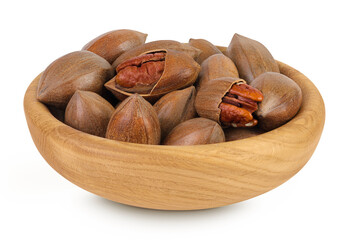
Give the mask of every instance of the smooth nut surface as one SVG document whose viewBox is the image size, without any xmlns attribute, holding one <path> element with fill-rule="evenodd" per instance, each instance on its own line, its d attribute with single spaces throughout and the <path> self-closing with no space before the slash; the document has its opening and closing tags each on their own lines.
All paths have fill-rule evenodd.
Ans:
<svg viewBox="0 0 360 240">
<path fill-rule="evenodd" d="M 110 64 L 106 60 L 92 52 L 86 51 L 76 51 L 60 57 L 49 65 L 42 74 L 39 81 L 37 92 L 37 99 L 45 104 L 64 109 L 72 96 L 76 90 L 83 90 L 101 93 L 104 83 L 110 79 L 114 74 L 114 70 Z"/>
<path fill-rule="evenodd" d="M 203 85 L 205 85 L 210 81 L 214 79 L 225 77 L 238 78 L 239 76 L 238 71 L 235 65 L 230 58 L 221 53 L 222 54 L 215 54 L 207 58 L 201 65 L 201 70 L 199 74 L 197 85 L 197 91 Z"/>
<path fill-rule="evenodd" d="M 249 38 L 236 34 L 235 33 L 229 45 L 227 50 L 227 54 L 233 61 L 237 67 L 239 73 L 239 77 L 245 80 L 249 85 L 256 77 L 265 72 L 280 72 L 277 64 L 273 57 L 267 48 L 259 42 Z"/>
<path fill-rule="evenodd" d="M 87 133 L 98 136 L 105 137 L 107 126 L 111 116 L 114 111 L 114 107 L 112 105 L 99 95 L 93 92 L 77 90 L 70 100 L 66 108 L 65 113 L 65 118 L 64 122 L 68 125 L 74 128 Z"/>
<path fill-rule="evenodd" d="M 261 75 L 254 80 L 250 85 L 258 89 L 263 93 L 264 97 L 263 101 L 258 105 L 258 109 L 255 114 L 259 120 L 259 127 L 267 131 L 271 130 L 278 127 L 282 125 L 294 117 L 300 108 L 302 101 L 302 92 L 300 88 L 293 80 L 282 74 L 278 73 L 274 73 L 268 72 Z"/>
<path fill-rule="evenodd" d="M 195 145 L 217 143 L 225 141 L 225 136 L 223 131 L 220 125 L 214 121 L 204 118 L 194 118 L 181 123 L 172 130 L 166 138 L 164 142 L 165 145 Z"/>
<path fill-rule="evenodd" d="M 126 51 L 136 47 L 145 43 L 147 35 L 143 33 L 136 31 L 125 29 L 116 30 L 105 33 L 99 36 L 92 40 L 83 47 L 82 50 L 87 50 L 93 52 L 107 60 L 110 64 L 114 62 L 116 58 Z"/>
<path fill-rule="evenodd" d="M 165 95 L 156 102 L 153 106 L 158 116 L 160 123 L 162 135 L 162 139 L 167 136 L 172 129 L 180 123 L 193 118 L 197 115 L 194 104 L 196 91 L 194 85 L 185 89 L 181 90 L 174 91 Z"/>
<path fill-rule="evenodd" d="M 222 52 L 214 45 L 210 42 L 204 39 L 192 39 L 192 37 L 189 41 L 189 45 L 194 47 L 200 50 L 201 52 L 197 58 L 196 59 L 197 62 L 201 65 L 204 60 L 205 60 L 212 55 L 217 54 L 222 54 Z"/>
<path fill-rule="evenodd" d="M 144 144 L 160 144 L 161 137 L 161 133 L 160 124 L 158 119 L 157 114 L 153 107 L 143 98 L 137 94 L 133 94 L 133 95 L 124 100 L 115 110 L 110 120 L 108 125 L 106 134 L 106 138 L 127 142 L 137 143 Z"/>
</svg>

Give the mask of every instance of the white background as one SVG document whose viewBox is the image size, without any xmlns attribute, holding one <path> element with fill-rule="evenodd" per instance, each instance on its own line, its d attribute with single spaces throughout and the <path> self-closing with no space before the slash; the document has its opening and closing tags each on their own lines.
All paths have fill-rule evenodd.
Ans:
<svg viewBox="0 0 360 240">
<path fill-rule="evenodd" d="M 360 206 L 359 188 L 360 178 L 359 135 L 360 47 L 359 27 L 360 19 L 357 1 L 194 1 L 139 1 L 125 0 L 111 1 L 0 1 L 1 42 L 0 117 L 1 156 L 0 175 L 0 239 L 322 239 L 360 239 Z M 124 28 L 137 30 L 149 34 L 148 41 L 170 39 L 187 42 L 189 38 L 204 38 L 218 45 L 227 46 L 235 32 L 260 41 L 269 49 L 275 58 L 298 69 L 312 80 L 321 92 L 325 102 L 327 114 L 323 135 L 313 157 L 299 173 L 283 185 L 265 194 L 250 200 L 229 206 L 210 210 L 183 212 L 159 211 L 131 207 L 108 201 L 83 190 L 64 179 L 51 168 L 40 155 L 33 143 L 25 121 L 22 102 L 25 91 L 30 82 L 54 60 L 65 54 L 79 49 L 93 38 L 107 31 Z"/>
</svg>

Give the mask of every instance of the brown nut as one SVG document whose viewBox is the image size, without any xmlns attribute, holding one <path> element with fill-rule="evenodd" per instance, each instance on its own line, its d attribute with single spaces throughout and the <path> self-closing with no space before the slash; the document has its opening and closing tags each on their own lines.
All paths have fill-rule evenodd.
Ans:
<svg viewBox="0 0 360 240">
<path fill-rule="evenodd" d="M 101 93 L 104 83 L 110 79 L 114 74 L 114 70 L 106 60 L 92 52 L 86 51 L 76 51 L 61 57 L 56 60 L 48 66 L 41 76 L 38 84 L 37 95 L 37 99 L 45 104 L 64 109 L 72 96 L 76 90 L 83 90 Z"/>
<path fill-rule="evenodd" d="M 136 31 L 125 29 L 120 30 L 116 30 L 108 32 L 97 37 L 85 45 L 81 50 L 87 50 L 93 52 L 107 60 L 110 64 L 114 62 L 118 56 L 127 51 L 140 45 L 144 44 L 147 36 L 147 34 Z"/>
<path fill-rule="evenodd" d="M 191 57 L 184 53 L 172 50 L 159 49 L 151 52 L 146 52 L 134 58 L 128 60 L 118 65 L 117 69 L 119 72 L 115 77 L 105 84 L 105 87 L 110 90 L 120 101 L 134 93 L 138 93 L 147 100 L 153 102 L 169 92 L 191 86 L 196 80 L 200 70 L 200 66 Z"/>
<path fill-rule="evenodd" d="M 144 144 L 160 144 L 161 136 L 161 132 L 160 125 L 155 109 L 143 98 L 137 94 L 133 94 L 133 95 L 124 100 L 115 110 L 110 120 L 108 125 L 106 134 L 106 138 L 127 142 L 137 143 Z"/>
<path fill-rule="evenodd" d="M 195 145 L 216 143 L 225 142 L 225 136 L 221 126 L 214 121 L 204 118 L 194 118 L 181 123 L 172 130 L 166 138 L 164 142 L 165 145 Z"/>
<path fill-rule="evenodd" d="M 192 37 L 189 41 L 189 45 L 194 47 L 200 50 L 201 51 L 200 55 L 196 58 L 196 61 L 201 65 L 203 61 L 212 55 L 217 54 L 222 54 L 222 52 L 215 46 L 210 42 L 204 39 L 192 39 Z"/>
<path fill-rule="evenodd" d="M 265 72 L 279 72 L 278 66 L 271 54 L 265 46 L 258 42 L 249 38 L 247 38 L 238 34 L 235 34 L 232 39 L 231 43 L 228 47 L 226 55 L 230 57 L 234 62 L 239 72 L 239 77 L 243 79 L 248 83 L 251 83 L 256 77 Z"/>
<path fill-rule="evenodd" d="M 241 127 L 251 127 L 257 125 L 257 120 L 253 118 L 252 114 L 257 108 L 257 102 L 261 102 L 263 97 L 260 91 L 244 83 L 245 80 L 233 78 L 227 77 L 215 79 L 211 81 L 199 90 L 195 100 L 195 107 L 198 114 L 202 117 L 208 118 L 213 120 L 224 126 Z"/>
<path fill-rule="evenodd" d="M 107 126 L 114 109 L 112 105 L 99 95 L 93 92 L 77 90 L 70 100 L 66 108 L 65 113 L 65 123 L 70 126 L 81 131 L 94 135 L 102 137 L 105 137 Z"/>
<path fill-rule="evenodd" d="M 232 141 L 239 140 L 255 136 L 259 135 L 265 132 L 264 130 L 258 128 L 258 127 L 255 127 L 251 128 L 225 128 L 224 131 L 226 141 Z"/>
<path fill-rule="evenodd" d="M 172 129 L 179 124 L 196 116 L 196 112 L 194 104 L 196 91 L 194 85 L 185 89 L 171 92 L 165 95 L 156 102 L 153 106 L 158 116 L 160 122 L 162 137 L 163 140 L 167 136 Z"/>
<path fill-rule="evenodd" d="M 128 60 L 118 65 L 117 69 L 116 67 L 117 74 L 115 78 L 115 86 L 119 89 L 129 92 L 140 93 L 149 93 L 161 77 L 164 71 L 165 65 L 165 60 L 166 52 L 158 52 L 150 53 L 139 56 Z"/>
<path fill-rule="evenodd" d="M 125 62 L 125 61 L 140 55 L 145 52 L 150 52 L 159 49 L 169 49 L 181 52 L 188 54 L 191 58 L 196 59 L 199 55 L 201 52 L 200 50 L 191 46 L 187 43 L 181 43 L 176 41 L 170 40 L 158 40 L 160 41 L 155 41 L 147 43 L 144 44 L 129 50 L 120 55 L 113 63 L 112 65 L 115 69 L 120 63 Z"/>
<path fill-rule="evenodd" d="M 206 59 L 201 65 L 201 70 L 199 74 L 197 86 L 197 91 L 203 85 L 207 84 L 210 81 L 214 79 L 225 77 L 237 78 L 239 77 L 237 68 L 230 58 L 229 58 L 223 54 L 214 54 Z"/>
<path fill-rule="evenodd" d="M 278 73 L 274 73 L 268 72 L 269 73 L 264 73 L 257 77 L 250 85 L 258 89 L 263 93 L 264 97 L 263 101 L 259 104 L 258 109 L 255 114 L 259 120 L 259 127 L 267 131 L 271 130 L 278 127 L 282 125 L 294 117 L 300 108 L 302 101 L 302 92 L 300 88 L 293 80 L 282 74 Z"/>
</svg>

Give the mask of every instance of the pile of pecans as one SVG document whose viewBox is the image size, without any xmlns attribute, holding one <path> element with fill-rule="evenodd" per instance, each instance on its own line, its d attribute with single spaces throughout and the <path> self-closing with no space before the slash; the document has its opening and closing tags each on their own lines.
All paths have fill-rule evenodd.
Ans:
<svg viewBox="0 0 360 240">
<path fill-rule="evenodd" d="M 301 88 L 291 79 L 280 73 L 278 65 L 270 53 L 261 43 L 238 34 L 234 35 L 228 47 L 217 47 L 205 39 L 190 39 L 189 44 L 170 40 L 162 40 L 145 43 L 147 34 L 131 30 L 116 30 L 104 34 L 92 40 L 79 51 L 73 52 L 59 58 L 49 65 L 42 74 L 38 84 L 37 99 L 48 106 L 53 115 L 66 124 L 81 131 L 101 137 L 127 142 L 146 144 L 187 145 L 208 144 L 236 140 L 258 135 L 276 128 L 284 124 L 294 117 L 300 108 L 302 100 Z"/>
</svg>

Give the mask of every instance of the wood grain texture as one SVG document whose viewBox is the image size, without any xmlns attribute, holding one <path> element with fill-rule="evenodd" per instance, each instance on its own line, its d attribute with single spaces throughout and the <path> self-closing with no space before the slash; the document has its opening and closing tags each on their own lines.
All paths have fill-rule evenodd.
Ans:
<svg viewBox="0 0 360 240">
<path fill-rule="evenodd" d="M 25 95 L 24 106 L 27 121 L 34 143 L 46 161 L 59 173 L 73 183 L 88 191 L 108 199 L 125 204 L 146 208 L 176 210 L 187 210 L 212 208 L 226 205 L 252 198 L 273 189 L 286 181 L 294 175 L 307 163 L 314 151 L 320 138 L 325 120 L 325 109 L 321 95 L 311 81 L 298 71 L 278 61 L 281 72 L 296 81 L 302 89 L 303 95 L 303 104 L 296 117 L 284 125 L 272 131 L 250 138 L 230 142 L 208 145 L 186 146 L 158 146 L 142 145 L 120 142 L 90 135 L 76 130 L 64 124 L 53 117 L 46 106 L 36 100 L 36 92 L 39 76 L 31 83 Z"/>
</svg>

